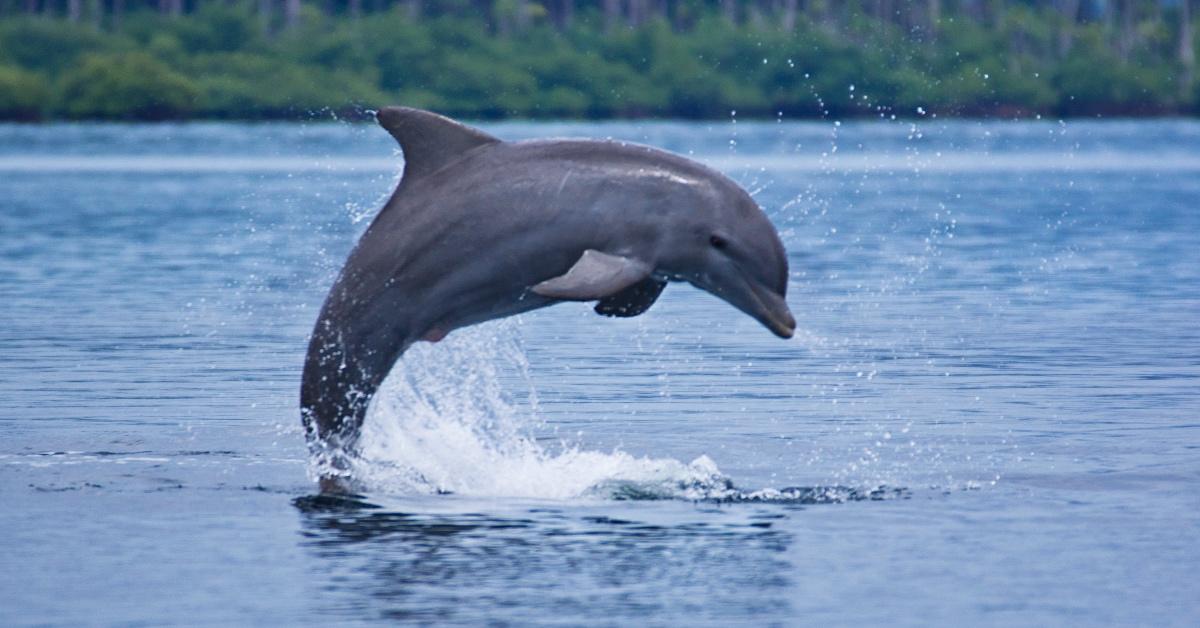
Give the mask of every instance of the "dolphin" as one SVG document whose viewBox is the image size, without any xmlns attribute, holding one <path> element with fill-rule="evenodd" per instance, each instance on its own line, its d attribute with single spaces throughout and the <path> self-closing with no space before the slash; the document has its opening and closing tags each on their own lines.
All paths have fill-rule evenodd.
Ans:
<svg viewBox="0 0 1200 628">
<path fill-rule="evenodd" d="M 406 107 L 387 107 L 376 113 L 377 121 L 398 141 L 406 163 L 397 189 L 357 243 L 326 298 L 311 335 L 302 374 L 301 411 L 308 443 L 319 467 L 335 477 L 348 475 L 358 435 L 372 397 L 399 357 L 416 341 L 437 342 L 455 329 L 567 301 L 596 301 L 595 311 L 604 316 L 634 317 L 648 310 L 669 281 L 684 281 L 713 294 L 754 318 L 779 337 L 791 338 L 796 323 L 785 301 L 788 278 L 787 254 L 772 224 L 751 197 L 729 178 L 697 162 L 652 147 L 619 141 L 562 139 L 507 142 L 434 113 Z"/>
</svg>

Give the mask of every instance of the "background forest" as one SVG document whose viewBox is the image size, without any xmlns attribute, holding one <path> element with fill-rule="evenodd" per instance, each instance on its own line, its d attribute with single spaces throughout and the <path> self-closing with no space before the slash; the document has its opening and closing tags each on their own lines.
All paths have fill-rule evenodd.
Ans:
<svg viewBox="0 0 1200 628">
<path fill-rule="evenodd" d="M 1197 0 L 545 0 L 390 1 L 386 0 L 0 0 L 0 119 L 51 119 L 306 118 L 356 115 L 383 104 L 402 103 L 473 118 L 595 118 L 644 116 L 690 118 L 757 117 L 1120 115 L 1196 114 L 1200 109 L 1200 85 L 1195 74 Z"/>
</svg>

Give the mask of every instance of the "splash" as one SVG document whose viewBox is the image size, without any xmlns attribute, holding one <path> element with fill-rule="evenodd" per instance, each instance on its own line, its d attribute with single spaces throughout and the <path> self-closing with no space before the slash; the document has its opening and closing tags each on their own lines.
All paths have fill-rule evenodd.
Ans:
<svg viewBox="0 0 1200 628">
<path fill-rule="evenodd" d="M 363 428 L 360 458 L 354 461 L 353 476 L 372 491 L 409 494 L 450 493 L 462 495 L 552 499 L 595 498 L 627 498 L 652 495 L 656 498 L 687 497 L 728 490 L 733 486 L 706 455 L 688 463 L 668 458 L 636 457 L 622 451 L 600 452 L 565 443 L 544 444 L 531 434 L 538 425 L 537 398 L 529 377 L 528 362 L 519 342 L 518 323 L 508 318 L 461 330 L 437 344 L 418 343 L 408 351 L 379 390 Z"/>
<path fill-rule="evenodd" d="M 408 351 L 379 390 L 363 427 L 360 455 L 349 462 L 349 472 L 363 491 L 396 495 L 451 494 L 463 496 L 545 499 L 684 500 L 729 503 L 763 503 L 818 504 L 908 497 L 906 490 L 883 486 L 863 488 L 840 486 L 796 487 L 747 491 L 737 488 L 709 457 L 703 455 L 687 463 L 671 458 L 638 457 L 619 450 L 601 452 L 555 439 L 538 439 L 533 433 L 542 426 L 526 355 L 519 342 L 519 317 L 491 322 L 461 330 L 437 344 L 419 343 Z"/>
</svg>

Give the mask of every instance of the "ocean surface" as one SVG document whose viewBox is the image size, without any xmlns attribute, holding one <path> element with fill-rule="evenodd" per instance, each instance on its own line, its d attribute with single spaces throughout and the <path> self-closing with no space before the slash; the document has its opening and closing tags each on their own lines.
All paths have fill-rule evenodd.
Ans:
<svg viewBox="0 0 1200 628">
<path fill-rule="evenodd" d="M 782 341 L 714 296 L 674 283 L 650 312 L 634 319 L 603 319 L 586 304 L 568 304 L 455 332 L 439 345 L 418 345 L 394 370 L 367 420 L 365 494 L 351 500 L 320 497 L 310 473 L 298 415 L 299 378 L 307 336 L 322 300 L 349 249 L 395 186 L 403 161 L 389 135 L 372 124 L 0 124 L 0 625 L 351 625 L 408 623 L 522 625 L 1129 625 L 1200 625 L 1200 127 L 1196 121 L 1000 121 L 750 122 L 734 119 L 712 123 L 641 122 L 483 125 L 505 140 L 555 136 L 612 137 L 664 147 L 713 165 L 747 187 L 776 224 L 790 255 L 789 302 L 799 324 L 795 339 Z"/>
</svg>

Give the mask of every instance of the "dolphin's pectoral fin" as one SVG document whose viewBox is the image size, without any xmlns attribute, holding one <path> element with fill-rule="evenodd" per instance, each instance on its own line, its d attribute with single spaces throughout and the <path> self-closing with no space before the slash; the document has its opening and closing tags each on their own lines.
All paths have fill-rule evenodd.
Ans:
<svg viewBox="0 0 1200 628">
<path fill-rule="evenodd" d="M 566 300 L 587 301 L 596 300 L 615 295 L 649 277 L 652 270 L 649 265 L 636 259 L 607 254 L 589 248 L 566 273 L 539 283 L 532 288 L 533 292 L 542 296 Z"/>
<path fill-rule="evenodd" d="M 632 317 L 640 315 L 646 311 L 654 304 L 666 285 L 666 282 L 653 277 L 649 277 L 611 296 L 601 299 L 594 308 L 597 313 L 604 316 L 619 317 Z"/>
</svg>

